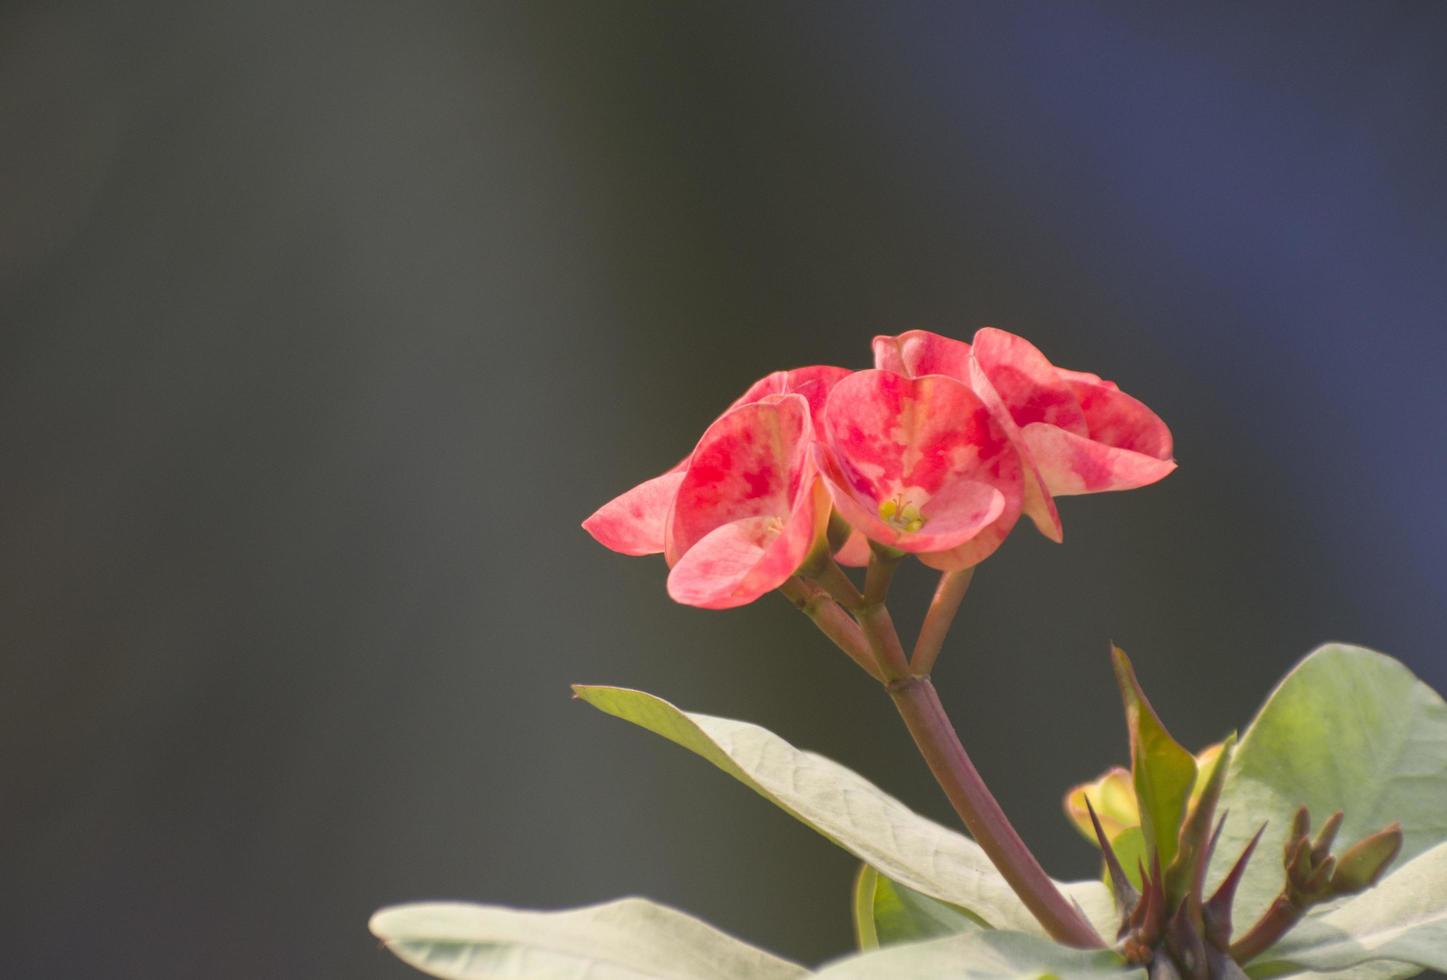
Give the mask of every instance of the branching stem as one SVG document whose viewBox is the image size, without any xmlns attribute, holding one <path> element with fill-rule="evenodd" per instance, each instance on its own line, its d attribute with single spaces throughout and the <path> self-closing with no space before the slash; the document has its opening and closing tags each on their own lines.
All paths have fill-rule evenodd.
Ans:
<svg viewBox="0 0 1447 980">
<path fill-rule="evenodd" d="M 779 588 L 784 596 L 809 617 L 822 632 L 872 677 L 881 683 L 888 683 L 879 667 L 868 640 L 857 623 L 832 597 L 821 589 L 797 578 L 792 578 Z"/>
<path fill-rule="evenodd" d="M 901 556 L 876 549 L 867 572 L 864 591 L 860 591 L 830 556 L 811 563 L 782 590 L 825 634 L 886 687 L 919 750 L 959 817 L 1000 873 L 1054 940 L 1080 948 L 1102 948 L 1105 944 L 1079 909 L 1062 894 L 1010 823 L 973 764 L 948 717 L 928 675 L 970 582 L 971 571 L 944 574 L 915 647 L 914 664 L 907 658 L 884 599 Z"/>
</svg>

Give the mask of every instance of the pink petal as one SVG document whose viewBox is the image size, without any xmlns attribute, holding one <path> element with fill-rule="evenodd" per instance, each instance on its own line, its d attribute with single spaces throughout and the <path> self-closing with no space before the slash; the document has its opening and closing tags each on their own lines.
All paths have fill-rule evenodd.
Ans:
<svg viewBox="0 0 1447 980">
<path fill-rule="evenodd" d="M 723 609 L 744 605 L 783 584 L 801 566 L 817 536 L 822 534 L 829 512 L 828 498 L 816 479 L 799 497 L 786 521 L 770 515 L 745 518 L 722 525 L 698 540 L 674 565 L 668 577 L 668 592 L 675 601 L 702 608 Z"/>
<path fill-rule="evenodd" d="M 1103 379 L 1098 375 L 1089 372 L 1075 371 L 1057 367 L 1056 370 L 1060 377 L 1074 387 L 1078 384 L 1086 384 L 1114 389 L 1118 389 L 1118 385 L 1114 382 Z"/>
<path fill-rule="evenodd" d="M 637 556 L 661 553 L 664 549 L 665 528 L 677 489 L 683 480 L 685 462 L 664 474 L 646 481 L 605 504 L 581 525 L 600 543 L 611 550 L 627 555 Z"/>
<path fill-rule="evenodd" d="M 839 564 L 849 567 L 864 567 L 868 565 L 872 555 L 869 539 L 857 530 L 853 530 L 842 546 L 835 553 L 834 558 Z"/>
<path fill-rule="evenodd" d="M 825 442 L 815 455 L 839 514 L 870 539 L 906 551 L 919 553 L 954 549 L 982 531 L 1008 509 L 1019 509 L 1021 486 L 1018 455 L 979 398 L 962 383 L 937 374 L 912 379 L 885 370 L 861 371 L 835 385 L 824 417 Z M 881 508 L 895 503 L 918 512 L 923 524 L 911 531 L 903 521 L 889 520 Z"/>
<path fill-rule="evenodd" d="M 1082 409 L 1070 385 L 1038 349 L 1021 337 L 995 328 L 986 327 L 976 333 L 973 346 L 973 357 L 1016 423 L 1022 427 L 1032 423 L 1044 422 L 1083 436 L 1088 435 L 1088 429 Z"/>
<path fill-rule="evenodd" d="M 1172 470 L 1170 431 L 1152 411 L 1095 374 L 1054 368 L 1037 349 L 1019 337 L 988 327 L 975 334 L 973 387 L 998 411 L 1002 404 L 1019 427 L 1027 459 L 1025 509 L 1049 537 L 1051 526 L 1059 528 L 1053 507 L 1050 496 L 1135 488 L 1159 480 Z M 998 404 L 989 391 L 992 387 L 999 398 Z"/>
<path fill-rule="evenodd" d="M 959 571 L 978 564 L 997 550 L 1016 524 L 1021 511 L 1011 511 L 1007 509 L 1001 516 L 971 539 L 963 544 L 949 550 L 922 554 L 918 556 L 922 564 L 941 571 Z"/>
<path fill-rule="evenodd" d="M 1040 532 L 1050 540 L 1059 543 L 1063 541 L 1063 528 L 1055 501 L 1045 485 L 1037 465 L 1028 452 L 1022 452 L 1023 488 L 1022 510 L 1027 514 Z M 990 410 L 1009 440 L 1018 447 L 1025 446 L 1021 432 L 997 391 L 985 375 L 980 364 L 972 359 L 970 365 L 971 386 Z"/>
<path fill-rule="evenodd" d="M 1034 460 L 1049 491 L 1056 495 L 1071 495 L 1137 488 L 1160 480 L 1176 467 L 1174 460 L 1107 445 L 1042 423 L 1034 423 L 1023 428 L 1023 438 L 1029 454 Z"/>
<path fill-rule="evenodd" d="M 1126 394 L 1110 382 L 1088 383 L 1075 382 L 1072 386 L 1085 414 L 1091 439 L 1109 446 L 1126 449 L 1165 460 L 1172 456 L 1173 441 L 1169 429 L 1157 415 L 1138 400 Z"/>
<path fill-rule="evenodd" d="M 676 564 L 692 546 L 717 527 L 746 518 L 765 516 L 782 518 L 789 514 L 804 482 L 809 478 L 808 459 L 812 430 L 808 401 L 800 394 L 765 396 L 764 400 L 738 406 L 722 415 L 705 433 L 690 458 L 689 465 L 675 497 L 673 511 L 665 533 L 665 555 L 670 565 Z"/>
<path fill-rule="evenodd" d="M 876 336 L 873 341 L 876 368 L 911 377 L 933 374 L 945 375 L 968 383 L 970 344 L 923 330 L 911 330 L 896 336 Z"/>
<path fill-rule="evenodd" d="M 852 373 L 849 369 L 826 365 L 814 365 L 801 368 L 773 372 L 756 382 L 730 406 L 729 410 L 759 401 L 773 395 L 800 394 L 807 400 L 813 420 L 817 423 L 829 393 L 837 382 Z"/>
<path fill-rule="evenodd" d="M 665 551 L 666 532 L 674 497 L 689 460 L 684 460 L 664 475 L 645 482 L 606 504 L 584 522 L 583 527 L 606 547 L 627 555 L 647 555 Z M 814 416 L 821 412 L 831 386 L 851 372 L 843 368 L 825 365 L 815 365 L 796 369 L 774 372 L 754 384 L 726 410 L 725 415 L 735 408 L 785 394 L 796 393 L 804 396 Z"/>
</svg>

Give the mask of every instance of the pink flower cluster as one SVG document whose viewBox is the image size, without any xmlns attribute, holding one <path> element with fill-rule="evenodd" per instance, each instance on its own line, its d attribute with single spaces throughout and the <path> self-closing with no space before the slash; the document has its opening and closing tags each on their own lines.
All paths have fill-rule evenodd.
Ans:
<svg viewBox="0 0 1447 980">
<path fill-rule="evenodd" d="M 915 554 L 928 566 L 947 571 L 969 568 L 996 550 L 1024 513 L 1051 540 L 1063 538 L 1055 496 L 1137 488 L 1160 480 L 1174 468 L 1170 430 L 1151 410 L 1097 375 L 1054 367 L 1028 340 L 1001 330 L 984 327 L 969 344 L 921 330 L 874 338 L 875 369 L 854 372 L 826 365 L 776 372 L 755 383 L 708 428 L 687 460 L 605 504 L 582 525 L 604 546 L 627 555 L 663 554 L 671 569 L 667 589 L 676 601 L 709 609 L 743 605 L 780 586 L 826 548 L 831 517 L 850 532 L 834 555 L 842 564 L 864 564 L 873 545 Z"/>
</svg>

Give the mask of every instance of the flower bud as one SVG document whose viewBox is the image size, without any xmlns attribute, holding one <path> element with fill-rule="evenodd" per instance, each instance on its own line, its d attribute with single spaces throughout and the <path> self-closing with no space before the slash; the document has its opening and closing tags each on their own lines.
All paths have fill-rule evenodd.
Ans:
<svg viewBox="0 0 1447 980">
<path fill-rule="evenodd" d="M 1402 845 L 1403 836 L 1400 824 L 1394 821 L 1388 827 L 1359 841 L 1341 855 L 1331 881 L 1332 892 L 1339 895 L 1356 893 L 1374 885 L 1399 853 Z"/>
</svg>

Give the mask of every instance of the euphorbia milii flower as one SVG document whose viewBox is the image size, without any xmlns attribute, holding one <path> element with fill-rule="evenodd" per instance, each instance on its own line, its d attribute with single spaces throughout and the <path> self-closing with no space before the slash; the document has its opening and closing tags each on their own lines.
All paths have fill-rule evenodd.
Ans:
<svg viewBox="0 0 1447 980">
<path fill-rule="evenodd" d="M 655 554 L 665 551 L 665 532 L 674 500 L 688 464 L 686 458 L 660 476 L 650 479 L 608 502 L 585 521 L 582 526 L 604 546 L 619 553 L 635 556 Z M 796 393 L 806 398 L 813 419 L 817 420 L 832 386 L 850 373 L 847 369 L 825 365 L 816 365 L 796 369 L 773 372 L 755 383 L 730 406 L 729 410 L 776 395 Z"/>
<path fill-rule="evenodd" d="M 1058 542 L 1063 536 L 1053 496 L 1135 488 L 1157 481 L 1174 469 L 1169 429 L 1152 411 L 1097 375 L 1054 367 L 1030 342 L 1000 329 L 982 328 L 970 344 L 921 330 L 874 339 L 876 366 L 912 377 L 939 373 L 965 381 L 989 405 L 1004 430 L 1021 449 L 1024 489 L 1022 508 L 1046 536 Z"/>
<path fill-rule="evenodd" d="M 1041 476 L 1046 490 L 1055 496 L 1137 488 L 1158 481 L 1174 469 L 1171 434 L 1162 420 L 1143 404 L 1096 375 L 1055 368 L 1034 345 L 1020 337 L 998 329 L 984 328 L 976 333 L 972 347 L 972 384 L 985 400 L 1002 409 L 1019 428 L 1026 452 Z"/>
<path fill-rule="evenodd" d="M 1008 438 L 1020 448 L 1024 445 L 1018 428 L 1000 403 L 997 395 L 987 385 L 981 390 L 972 383 L 971 346 L 967 343 L 923 330 L 911 330 L 896 336 L 876 336 L 873 343 L 876 367 L 909 377 L 938 374 L 948 376 L 973 387 L 991 409 Z M 1021 508 L 1033 521 L 1042 534 L 1058 543 L 1063 539 L 1063 531 L 1057 509 L 1051 496 L 1044 488 L 1043 479 L 1027 454 L 1022 454 L 1023 498 Z M 991 532 L 1002 540 L 1015 523 L 1012 515 L 1007 524 Z"/>
<path fill-rule="evenodd" d="M 727 608 L 748 603 L 783 584 L 801 566 L 814 542 L 822 536 L 830 505 L 811 459 L 813 432 L 809 402 L 800 394 L 775 395 L 729 410 L 708 429 L 692 455 L 675 499 L 665 538 L 671 567 L 667 590 L 676 601 L 706 608 Z"/>
<path fill-rule="evenodd" d="M 821 471 L 838 512 L 855 528 L 879 544 L 920 555 L 926 563 L 941 569 L 961 569 L 977 563 L 996 548 L 1020 512 L 1021 482 L 1018 454 L 981 399 L 960 381 L 937 374 L 912 379 L 886 370 L 861 371 L 838 383 L 829 397 L 818 454 Z M 1003 530 L 991 527 L 1003 518 Z"/>
</svg>

